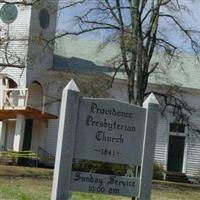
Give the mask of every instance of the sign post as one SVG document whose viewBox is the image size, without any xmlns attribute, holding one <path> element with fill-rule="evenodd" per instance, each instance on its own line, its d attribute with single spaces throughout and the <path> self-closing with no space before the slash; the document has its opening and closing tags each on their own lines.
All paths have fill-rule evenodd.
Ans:
<svg viewBox="0 0 200 200">
<path fill-rule="evenodd" d="M 78 88 L 72 79 L 63 91 L 57 145 L 56 160 L 54 172 L 54 176 L 52 194 L 52 200 L 70 200 L 70 191 L 89 192 L 103 194 L 107 194 L 131 197 L 142 200 L 150 200 L 151 181 L 152 175 L 153 162 L 156 134 L 158 104 L 153 94 L 144 102 L 144 108 L 133 105 L 123 102 L 111 99 L 104 99 L 80 97 Z M 134 177 L 120 176 L 109 174 L 101 174 L 78 171 L 72 171 L 72 158 L 128 165 L 132 165 L 141 172 Z"/>
<path fill-rule="evenodd" d="M 156 143 L 157 123 L 159 103 L 153 93 L 149 95 L 149 97 L 143 102 L 143 107 L 147 109 L 146 119 L 145 130 L 145 134 L 143 146 L 143 156 L 141 168 L 140 195 L 140 196 L 139 200 L 150 200 L 152 185 L 153 170 L 154 158 L 155 147 Z"/>
<path fill-rule="evenodd" d="M 54 173 L 52 193 L 51 200 L 70 200 L 70 185 L 72 166 L 73 154 L 75 138 L 76 129 L 77 123 L 77 119 L 79 103 L 79 90 L 73 80 L 71 80 L 68 85 L 64 88 L 62 98 L 60 113 L 59 126 L 57 143 L 56 158 L 55 162 Z"/>
</svg>

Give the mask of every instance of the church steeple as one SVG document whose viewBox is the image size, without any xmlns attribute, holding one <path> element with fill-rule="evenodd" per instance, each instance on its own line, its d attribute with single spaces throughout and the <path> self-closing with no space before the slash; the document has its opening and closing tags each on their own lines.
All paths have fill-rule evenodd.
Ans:
<svg viewBox="0 0 200 200">
<path fill-rule="evenodd" d="M 49 42 L 47 46 L 47 40 L 54 38 L 56 30 L 57 12 L 58 4 L 58 0 L 50 0 L 46 1 L 42 0 L 40 1 L 32 1 L 37 3 L 27 5 L 21 4 L 16 4 L 12 1 L 9 3 L 0 3 L 0 73 L 7 74 L 14 77 L 18 85 L 24 86 L 30 83 L 34 79 L 40 79 L 48 68 L 52 67 L 53 51 L 53 47 Z"/>
<path fill-rule="evenodd" d="M 29 44 L 28 57 L 27 74 L 27 78 L 28 82 L 30 82 L 35 79 L 36 80 L 40 79 L 40 77 L 44 77 L 46 73 L 46 70 L 52 67 L 53 61 L 53 54 L 54 48 L 53 44 L 48 41 L 55 37 L 56 28 L 57 14 L 58 4 L 58 0 L 51 0 L 49 1 L 42 1 L 38 4 L 32 7 L 31 15 L 30 28 L 30 35 Z"/>
</svg>

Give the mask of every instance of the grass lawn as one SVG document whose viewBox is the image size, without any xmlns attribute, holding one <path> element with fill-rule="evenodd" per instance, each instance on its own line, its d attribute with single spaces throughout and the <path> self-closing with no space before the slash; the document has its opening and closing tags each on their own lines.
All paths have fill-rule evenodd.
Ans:
<svg viewBox="0 0 200 200">
<path fill-rule="evenodd" d="M 27 168 L 21 167 L 6 166 L 0 165 L 0 200 L 46 200 L 50 199 L 51 188 L 52 180 L 52 175 L 53 171 L 48 169 Z M 152 194 L 152 200 L 200 200 L 200 187 L 195 187 L 182 185 L 178 185 L 173 183 L 158 183 L 154 183 L 154 188 Z M 115 197 L 109 196 L 88 194 L 82 193 L 73 193 L 73 200 L 129 200 L 130 198 Z"/>
</svg>

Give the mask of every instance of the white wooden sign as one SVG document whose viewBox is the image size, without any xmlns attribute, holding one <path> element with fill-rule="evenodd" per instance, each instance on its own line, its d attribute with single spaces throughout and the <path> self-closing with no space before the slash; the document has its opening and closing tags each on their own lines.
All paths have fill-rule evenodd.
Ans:
<svg viewBox="0 0 200 200">
<path fill-rule="evenodd" d="M 96 99 L 80 98 L 77 130 L 75 144 L 75 150 L 74 157 L 82 159 L 116 163 L 125 164 L 140 165 L 141 163 L 143 147 L 144 132 L 144 128 L 146 115 L 146 109 L 140 107 L 132 106 L 132 105 L 114 100 L 104 99 Z"/>
<path fill-rule="evenodd" d="M 73 79 L 63 91 L 58 134 L 56 157 L 52 193 L 52 200 L 70 200 L 70 191 L 75 191 L 108 194 L 123 196 L 135 197 L 139 200 L 150 200 L 153 165 L 156 136 L 157 120 L 158 102 L 152 93 L 145 102 L 143 108 L 128 104 L 124 102 L 108 99 L 102 99 L 86 98 L 80 97 L 80 93 Z M 72 162 L 73 158 L 100 161 L 104 162 L 124 164 L 137 166 L 140 172 L 136 177 L 128 177 L 72 171 Z"/>
</svg>

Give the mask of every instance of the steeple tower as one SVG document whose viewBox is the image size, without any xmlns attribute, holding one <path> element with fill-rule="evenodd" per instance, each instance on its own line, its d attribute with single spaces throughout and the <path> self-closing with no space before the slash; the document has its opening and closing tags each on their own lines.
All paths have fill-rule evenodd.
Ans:
<svg viewBox="0 0 200 200">
<path fill-rule="evenodd" d="M 46 129 L 42 120 L 47 121 L 52 115 L 47 114 L 45 108 L 44 109 L 46 90 L 44 90 L 43 80 L 47 77 L 47 69 L 52 67 L 53 61 L 53 44 L 46 42 L 55 37 L 57 16 L 58 0 L 16 0 L 8 0 L 7 3 L 0 3 L 0 150 L 5 149 L 12 149 L 16 151 L 27 150 L 31 149 L 37 152 L 40 140 L 37 137 L 43 137 Z M 8 130 L 4 128 L 8 126 Z"/>
<path fill-rule="evenodd" d="M 28 3 L 24 5 L 22 0 L 17 1 L 22 3 L 11 3 L 15 1 L 10 0 L 10 3 L 1 3 L 0 6 L 0 73 L 5 74 L 16 82 L 18 86 L 22 87 L 26 87 L 26 85 L 31 83 L 35 79 L 40 79 L 45 73 L 46 69 L 50 68 L 52 64 L 53 54 L 53 45 L 49 42 L 47 46 L 47 40 L 54 38 L 56 29 L 57 12 L 58 4 L 58 0 L 38 1 L 25 1 Z M 36 2 L 32 5 L 31 2 Z"/>
</svg>

